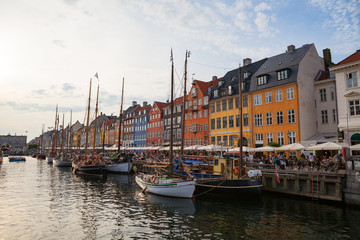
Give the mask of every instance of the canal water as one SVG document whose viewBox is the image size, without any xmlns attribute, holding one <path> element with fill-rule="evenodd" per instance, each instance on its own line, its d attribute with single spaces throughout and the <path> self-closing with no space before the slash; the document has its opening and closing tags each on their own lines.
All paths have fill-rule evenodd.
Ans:
<svg viewBox="0 0 360 240">
<path fill-rule="evenodd" d="M 27 239 L 172 239 L 360 239 L 360 210 L 333 204 L 281 196 L 264 194 L 257 198 L 241 199 L 228 199 L 203 196 L 194 200 L 186 199 L 175 199 L 146 194 L 142 193 L 139 187 L 135 183 L 133 175 L 108 175 L 107 179 L 86 178 L 77 176 L 72 173 L 70 168 L 58 168 L 53 166 L 45 161 L 27 157 L 27 162 L 13 162 L 9 163 L 6 157 L 0 167 L 0 240 Z"/>
</svg>

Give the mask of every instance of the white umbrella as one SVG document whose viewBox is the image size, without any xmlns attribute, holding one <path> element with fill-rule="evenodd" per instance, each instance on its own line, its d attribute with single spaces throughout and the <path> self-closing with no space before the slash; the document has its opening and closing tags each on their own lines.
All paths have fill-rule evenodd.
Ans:
<svg viewBox="0 0 360 240">
<path fill-rule="evenodd" d="M 243 146 L 242 149 L 243 152 L 251 152 L 255 151 L 255 148 L 247 147 L 248 146 Z M 240 151 L 240 147 L 235 147 L 237 148 L 231 148 L 227 151 L 232 152 L 238 152 Z"/>
<path fill-rule="evenodd" d="M 356 144 L 358 145 L 354 145 L 350 146 L 350 149 L 353 150 L 360 150 L 360 144 Z"/>
<path fill-rule="evenodd" d="M 206 145 L 208 146 L 203 146 L 198 148 L 197 150 L 213 151 L 221 151 L 221 146 L 213 145 Z M 222 149 L 225 150 L 225 148 Z"/>
<path fill-rule="evenodd" d="M 272 152 L 278 149 L 275 147 L 268 146 L 264 146 L 264 147 L 255 148 L 254 151 L 257 152 Z"/>
<path fill-rule="evenodd" d="M 193 146 L 189 146 L 185 148 L 183 149 L 185 150 L 196 150 L 201 147 L 204 147 L 201 145 L 191 145 Z"/>
<path fill-rule="evenodd" d="M 149 150 L 159 150 L 160 148 L 160 146 L 152 146 L 147 149 Z"/>
<path fill-rule="evenodd" d="M 276 151 L 293 151 L 304 150 L 305 148 L 302 144 L 298 143 L 292 143 L 294 144 L 285 145 L 277 148 Z"/>
<path fill-rule="evenodd" d="M 325 143 L 312 146 L 306 148 L 306 150 L 338 150 L 342 149 L 342 146 L 336 143 L 331 142 L 327 142 Z"/>
</svg>

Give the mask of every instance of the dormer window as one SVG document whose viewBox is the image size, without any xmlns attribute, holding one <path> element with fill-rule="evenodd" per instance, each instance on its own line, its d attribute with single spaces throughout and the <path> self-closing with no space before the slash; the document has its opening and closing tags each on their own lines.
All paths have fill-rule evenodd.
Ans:
<svg viewBox="0 0 360 240">
<path fill-rule="evenodd" d="M 285 70 L 281 70 L 277 72 L 277 80 L 281 80 L 288 79 L 289 75 L 289 69 L 283 69 Z"/>
<path fill-rule="evenodd" d="M 214 90 L 214 98 L 217 98 L 218 96 L 218 90 Z"/>
<path fill-rule="evenodd" d="M 219 87 L 223 85 L 224 83 L 224 81 L 223 80 L 219 80 L 218 85 Z"/>
<path fill-rule="evenodd" d="M 268 75 L 260 75 L 262 76 L 258 76 L 257 79 L 257 84 L 258 86 L 263 85 L 268 83 Z"/>
<path fill-rule="evenodd" d="M 251 74 L 250 72 L 245 72 L 243 76 L 244 78 L 244 79 L 249 77 Z"/>
<path fill-rule="evenodd" d="M 236 81 L 237 79 L 236 75 L 235 77 L 234 75 L 232 78 L 232 81 Z"/>
<path fill-rule="evenodd" d="M 228 87 L 228 94 L 229 96 L 232 95 L 233 92 L 232 87 L 230 84 Z"/>
</svg>

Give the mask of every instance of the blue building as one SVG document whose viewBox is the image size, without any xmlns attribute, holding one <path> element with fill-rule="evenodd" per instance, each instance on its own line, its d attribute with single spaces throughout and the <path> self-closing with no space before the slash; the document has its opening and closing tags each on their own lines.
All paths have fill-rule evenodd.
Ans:
<svg viewBox="0 0 360 240">
<path fill-rule="evenodd" d="M 134 147 L 146 147 L 147 145 L 147 139 L 146 141 L 147 135 L 147 125 L 151 108 L 151 107 L 150 103 L 148 106 L 147 102 L 143 102 L 143 106 L 135 110 L 134 125 Z"/>
</svg>

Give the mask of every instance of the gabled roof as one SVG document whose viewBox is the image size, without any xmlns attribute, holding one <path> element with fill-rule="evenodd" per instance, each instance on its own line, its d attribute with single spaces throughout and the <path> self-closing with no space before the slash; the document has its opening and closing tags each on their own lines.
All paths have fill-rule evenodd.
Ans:
<svg viewBox="0 0 360 240">
<path fill-rule="evenodd" d="M 153 105 L 154 108 L 155 106 L 155 105 L 162 111 L 165 106 L 166 108 L 167 103 L 155 101 Z"/>
<path fill-rule="evenodd" d="M 299 65 L 309 50 L 315 44 L 306 44 L 290 52 L 286 52 L 272 57 L 267 58 L 265 62 L 261 66 L 256 73 L 252 76 L 250 90 L 251 92 L 259 90 L 266 89 L 273 87 L 282 85 L 294 82 L 297 82 L 298 76 Z M 277 72 L 281 70 L 285 70 L 285 69 L 289 70 L 289 78 L 279 81 L 277 79 Z M 260 86 L 257 83 L 257 77 L 267 75 L 268 79 L 268 83 Z"/>
<path fill-rule="evenodd" d="M 337 64 L 334 66 L 337 66 L 353 62 L 358 61 L 360 61 L 360 50 L 357 50 L 357 51 L 348 57 L 341 61 Z"/>
</svg>

